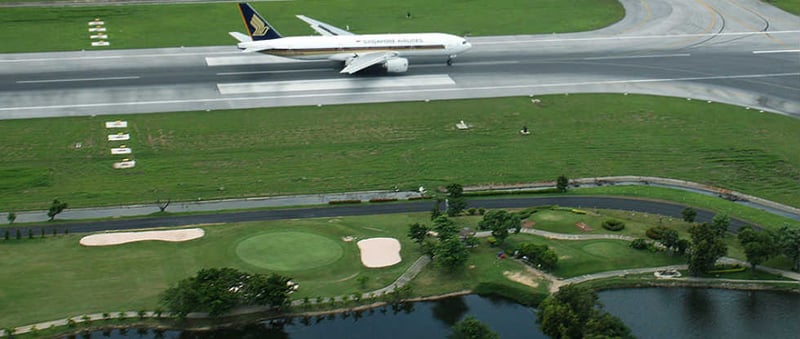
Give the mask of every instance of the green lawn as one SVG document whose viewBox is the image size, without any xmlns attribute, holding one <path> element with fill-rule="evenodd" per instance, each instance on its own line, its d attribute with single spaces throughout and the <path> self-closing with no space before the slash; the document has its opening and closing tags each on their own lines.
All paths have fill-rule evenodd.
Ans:
<svg viewBox="0 0 800 339">
<path fill-rule="evenodd" d="M 193 275 L 201 268 L 232 267 L 250 272 L 263 273 L 275 272 L 289 276 L 301 286 L 293 299 L 325 297 L 365 292 L 389 285 L 421 255 L 419 246 L 407 238 L 408 225 L 416 222 L 431 224 L 427 213 L 289 220 L 200 226 L 207 232 L 203 238 L 183 243 L 143 242 L 107 247 L 83 247 L 78 244 L 81 234 L 31 239 L 0 241 L 1 270 L 0 281 L 0 303 L 7 312 L 0 313 L 0 328 L 15 326 L 89 313 L 152 309 L 157 306 L 158 295 L 171 284 Z M 518 243 L 528 241 L 551 246 L 560 257 L 559 266 L 552 274 L 565 278 L 604 271 L 685 263 L 681 257 L 630 249 L 627 242 L 614 240 L 554 241 L 519 233 L 508 238 L 504 247 L 510 250 Z M 465 271 L 455 274 L 447 273 L 430 264 L 413 282 L 414 294 L 424 296 L 475 288 L 479 283 L 493 283 L 546 295 L 547 283 L 529 272 L 518 261 L 497 259 L 498 248 L 489 247 L 483 239 L 480 246 L 473 249 Z M 368 269 L 361 265 L 356 243 L 343 241 L 348 235 L 360 239 L 375 237 L 395 237 L 402 243 L 401 263 L 388 268 Z M 457 225 L 475 228 L 480 217 L 455 217 Z M 766 264 L 786 268 L 784 258 L 776 258 Z M 733 237 L 729 237 L 731 252 L 741 252 Z M 524 285 L 513 277 L 525 279 L 534 286 Z M 360 277 L 366 277 L 363 286 Z M 636 215 L 644 219 L 651 216 Z"/>
<path fill-rule="evenodd" d="M 113 312 L 127 310 L 153 309 L 157 306 L 158 294 L 177 281 L 193 275 L 201 268 L 220 267 L 233 267 L 247 271 L 262 273 L 275 272 L 292 277 L 301 286 L 294 298 L 341 295 L 388 286 L 420 256 L 417 246 L 405 236 L 409 223 L 427 221 L 427 215 L 392 215 L 370 217 L 310 219 L 204 226 L 206 234 L 203 238 L 183 243 L 143 242 L 107 247 L 81 247 L 78 242 L 82 235 L 74 234 L 40 239 L 0 242 L 0 254 L 4 259 L 0 266 L 3 273 L 0 277 L 0 306 L 12 312 L 0 312 L 0 328 L 96 312 Z M 290 234 L 301 232 L 330 241 L 338 242 L 343 252 L 339 259 L 319 267 L 312 266 L 284 267 L 277 271 L 265 269 L 240 258 L 237 248 L 242 242 L 269 234 L 281 236 L 296 248 L 292 253 L 298 256 L 313 252 L 314 248 L 302 248 L 313 244 L 296 244 L 296 240 L 309 238 Z M 353 236 L 359 239 L 374 237 L 395 237 L 402 243 L 401 263 L 388 268 L 366 269 L 361 264 L 356 243 L 342 241 L 343 236 Z M 363 289 L 357 279 L 360 275 L 368 278 Z M 285 257 L 296 263 L 298 258 Z"/>
<path fill-rule="evenodd" d="M 303 14 L 343 28 L 349 26 L 354 33 L 444 32 L 453 34 L 494 35 L 586 31 L 607 26 L 621 19 L 625 12 L 616 0 L 539 0 L 534 4 L 525 0 L 508 0 L 493 2 L 490 6 L 480 1 L 461 1 L 455 4 L 449 1 L 406 0 L 401 2 L 388 0 L 365 1 L 297 0 L 299 1 L 254 2 L 253 6 L 283 35 L 311 35 L 314 31 L 294 15 Z M 0 13 L 0 41 L 4 42 L 0 48 L 0 52 L 25 52 L 91 49 L 87 22 L 95 18 L 104 20 L 112 48 L 128 48 L 229 45 L 235 42 L 226 32 L 244 30 L 236 3 L 199 3 L 197 4 L 119 5 L 105 6 L 4 8 Z M 412 19 L 406 18 L 406 12 L 412 12 Z"/>
<path fill-rule="evenodd" d="M 588 94 L 564 96 L 545 96 L 541 105 L 531 105 L 529 98 L 515 98 L 281 108 L 137 115 L 0 121 L 0 198 L 0 211 L 46 208 L 56 196 L 74 207 L 153 202 L 157 199 L 188 200 L 378 189 L 415 189 L 421 185 L 431 188 L 457 182 L 466 185 L 551 180 L 561 174 L 576 177 L 616 175 L 644 175 L 683 179 L 729 188 L 800 207 L 800 138 L 800 120 L 778 115 L 760 113 L 733 106 L 650 96 Z M 113 170 L 103 120 L 128 119 L 137 168 L 129 170 Z M 469 131 L 458 131 L 453 125 L 463 119 L 475 127 Z M 535 132 L 526 138 L 516 133 L 525 124 Z M 73 148 L 76 142 L 83 143 L 80 149 Z"/>
<path fill-rule="evenodd" d="M 681 190 L 650 186 L 606 186 L 591 188 L 582 188 L 578 190 L 572 190 L 566 194 L 586 195 L 622 196 L 669 201 L 711 211 L 715 213 L 726 213 L 731 216 L 759 226 L 775 229 L 785 225 L 798 225 L 798 221 L 762 210 L 733 202 L 720 198 Z M 662 220 L 669 220 L 669 217 L 663 217 Z M 651 224 L 659 220 L 650 220 Z"/>
</svg>

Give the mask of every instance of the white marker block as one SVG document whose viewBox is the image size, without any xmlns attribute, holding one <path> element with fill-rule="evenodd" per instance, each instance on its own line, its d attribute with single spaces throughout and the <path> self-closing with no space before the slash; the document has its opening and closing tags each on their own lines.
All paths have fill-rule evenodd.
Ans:
<svg viewBox="0 0 800 339">
<path fill-rule="evenodd" d="M 96 21 L 92 21 L 88 22 L 88 25 L 91 26 L 103 25 L 105 24 L 104 21 L 100 21 L 94 20 Z"/>
<path fill-rule="evenodd" d="M 109 37 L 105 34 L 97 34 L 93 35 L 90 35 L 90 39 L 106 39 Z"/>
<path fill-rule="evenodd" d="M 127 128 L 127 121 L 123 121 L 117 120 L 118 121 L 105 122 L 105 127 L 108 128 Z"/>
<path fill-rule="evenodd" d="M 106 28 L 104 27 L 93 27 L 88 29 L 89 32 L 106 32 Z"/>
<path fill-rule="evenodd" d="M 108 140 L 111 141 L 125 141 L 130 139 L 130 135 L 128 134 L 119 133 L 117 134 L 112 134 L 108 135 Z"/>
<path fill-rule="evenodd" d="M 113 168 L 118 169 L 124 169 L 131 168 L 135 167 L 136 163 L 136 161 L 134 160 L 131 160 L 127 161 L 116 162 L 113 164 Z"/>
<path fill-rule="evenodd" d="M 124 147 L 120 147 L 118 148 L 113 148 L 111 149 L 111 153 L 112 155 L 131 154 L 132 152 L 131 148 Z"/>
<path fill-rule="evenodd" d="M 109 42 L 105 41 L 99 41 L 95 42 L 93 42 L 92 41 L 91 46 L 109 46 L 110 44 Z"/>
</svg>

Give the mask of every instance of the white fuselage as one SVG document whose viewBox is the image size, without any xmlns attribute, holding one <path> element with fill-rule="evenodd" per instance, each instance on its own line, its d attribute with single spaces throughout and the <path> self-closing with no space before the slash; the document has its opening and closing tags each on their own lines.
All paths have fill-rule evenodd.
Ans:
<svg viewBox="0 0 800 339">
<path fill-rule="evenodd" d="M 358 54 L 380 51 L 387 51 L 396 52 L 398 57 L 417 56 L 454 56 L 470 48 L 471 44 L 461 37 L 440 33 L 420 33 L 418 34 L 379 34 L 357 35 L 286 37 L 269 40 L 241 42 L 237 46 L 245 50 L 255 50 L 261 53 L 297 59 L 318 60 L 324 59 L 344 61 Z"/>
</svg>

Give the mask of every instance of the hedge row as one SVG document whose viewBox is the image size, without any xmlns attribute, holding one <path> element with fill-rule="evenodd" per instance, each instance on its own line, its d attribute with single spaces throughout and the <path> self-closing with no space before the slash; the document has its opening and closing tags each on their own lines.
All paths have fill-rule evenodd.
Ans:
<svg viewBox="0 0 800 339">
<path fill-rule="evenodd" d="M 342 204 L 356 204 L 361 203 L 361 200 L 357 199 L 352 199 L 348 200 L 333 200 L 329 201 L 329 204 L 333 205 Z"/>
</svg>

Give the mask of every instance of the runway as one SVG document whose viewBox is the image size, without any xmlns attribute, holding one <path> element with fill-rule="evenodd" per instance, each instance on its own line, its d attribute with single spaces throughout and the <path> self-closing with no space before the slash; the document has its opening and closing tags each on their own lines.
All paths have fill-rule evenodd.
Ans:
<svg viewBox="0 0 800 339">
<path fill-rule="evenodd" d="M 621 0 L 627 11 L 623 21 L 597 31 L 580 33 L 469 38 L 474 48 L 458 57 L 452 67 L 437 59 L 411 59 L 409 72 L 400 74 L 347 76 L 338 73 L 338 64 L 331 62 L 289 62 L 266 56 L 241 53 L 233 46 L 210 47 L 16 54 L 0 54 L 0 119 L 89 115 L 110 115 L 177 111 L 401 101 L 411 101 L 592 92 L 638 93 L 672 96 L 727 103 L 800 117 L 800 19 L 756 0 Z"/>
</svg>

